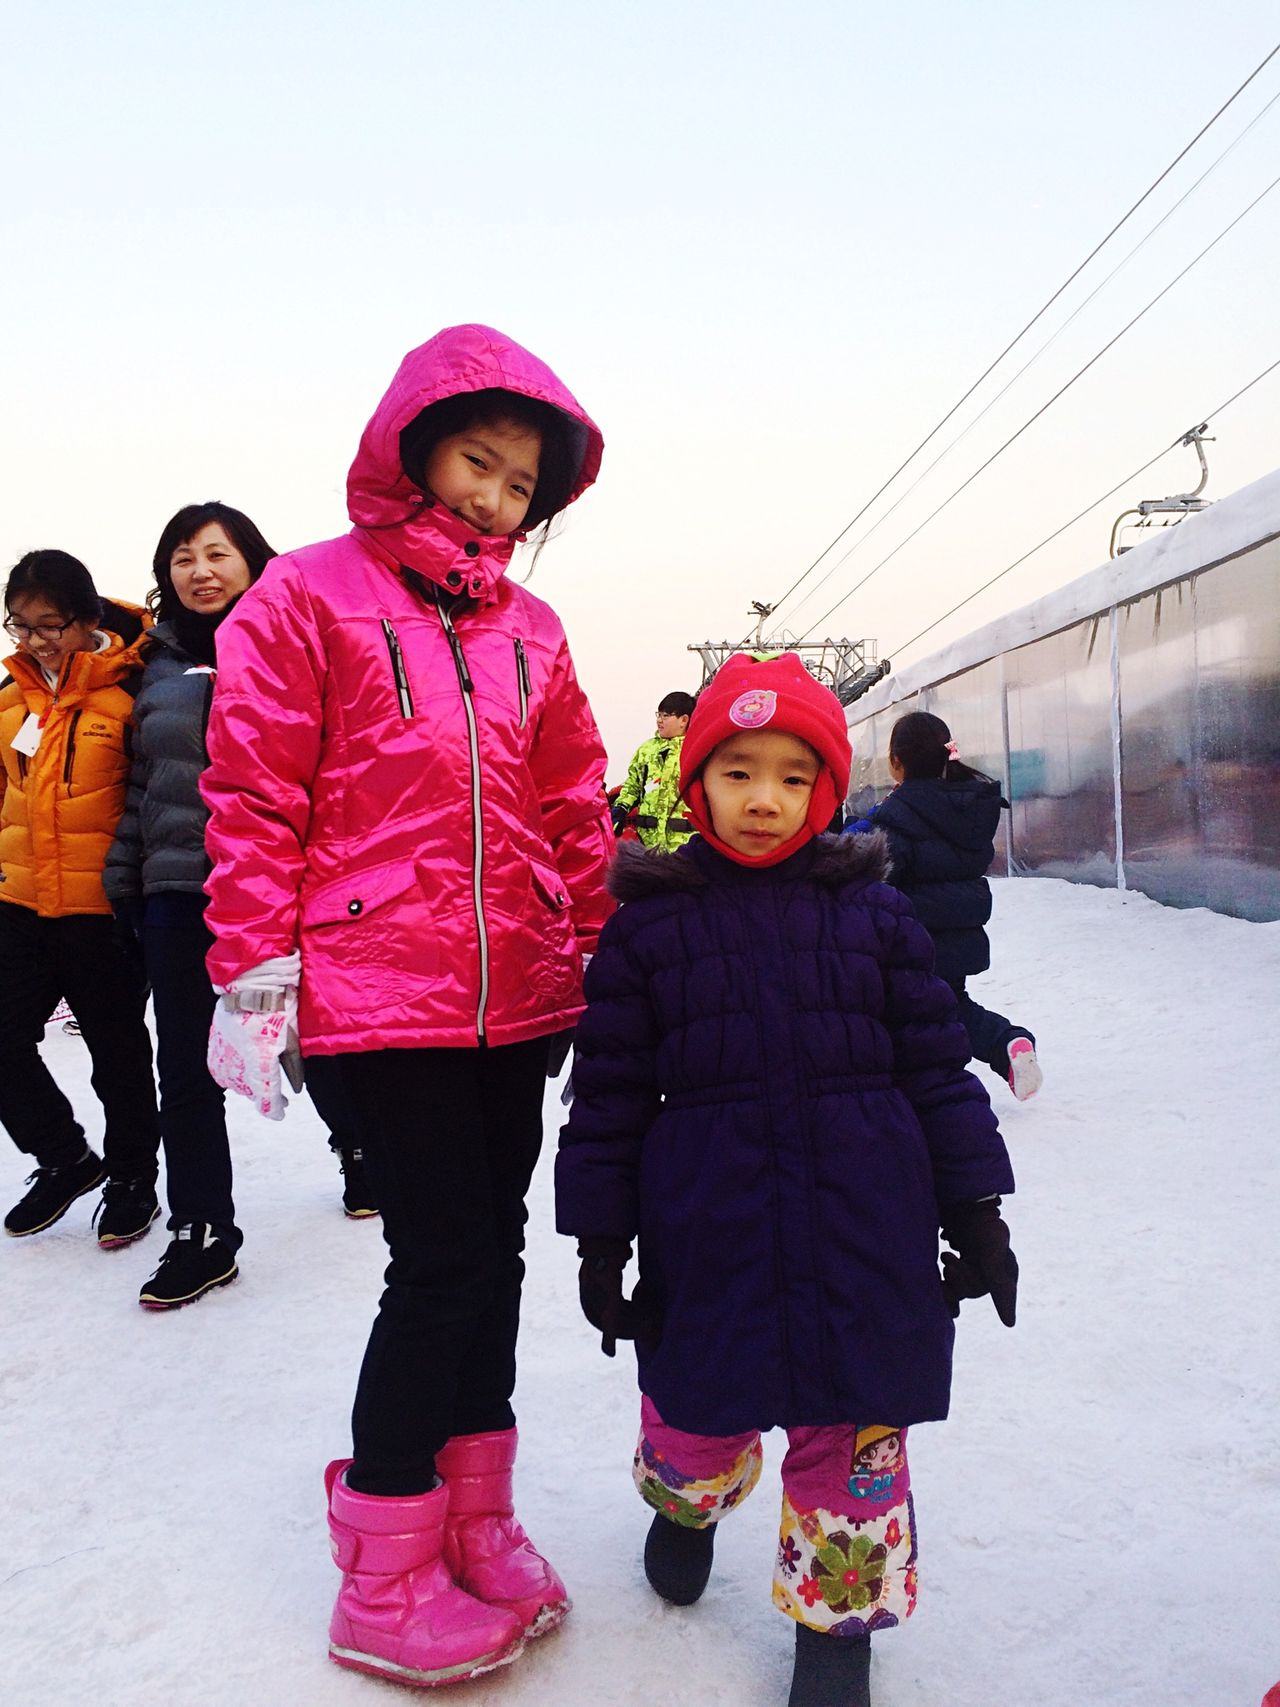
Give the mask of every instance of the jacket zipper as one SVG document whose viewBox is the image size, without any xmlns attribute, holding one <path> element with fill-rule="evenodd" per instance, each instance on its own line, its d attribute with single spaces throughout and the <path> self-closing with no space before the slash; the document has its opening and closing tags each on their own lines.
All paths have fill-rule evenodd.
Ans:
<svg viewBox="0 0 1280 1707">
<path fill-rule="evenodd" d="M 406 719 L 413 715 L 413 705 L 402 651 L 395 628 L 389 620 L 384 618 L 381 624 L 386 642 L 401 714 Z"/>
<path fill-rule="evenodd" d="M 514 637 L 514 648 L 516 657 L 520 713 L 518 727 L 522 729 L 527 725 L 529 699 L 531 686 L 526 652 L 522 638 Z"/>
<path fill-rule="evenodd" d="M 64 765 L 63 780 L 70 794 L 75 750 L 76 730 L 82 713 L 80 708 L 73 713 L 69 726 L 66 759 Z"/>
<path fill-rule="evenodd" d="M 473 833 L 473 903 L 477 925 L 480 956 L 480 984 L 476 1020 L 478 1038 L 483 1042 L 485 1035 L 485 1019 L 489 986 L 489 951 L 483 899 L 483 843 L 478 726 L 473 702 L 474 684 L 468 670 L 461 642 L 440 589 L 436 589 L 436 602 L 442 625 L 450 646 L 461 691 L 467 721 L 471 766 Z"/>
</svg>

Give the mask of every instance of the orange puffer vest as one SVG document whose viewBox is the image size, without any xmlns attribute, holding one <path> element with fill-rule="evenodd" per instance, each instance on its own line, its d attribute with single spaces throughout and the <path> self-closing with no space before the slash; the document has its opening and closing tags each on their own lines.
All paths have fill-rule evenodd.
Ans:
<svg viewBox="0 0 1280 1707">
<path fill-rule="evenodd" d="M 111 643 L 103 652 L 74 652 L 65 661 L 56 687 L 51 689 L 37 663 L 22 652 L 4 661 L 12 678 L 0 690 L 0 753 L 6 782 L 0 813 L 0 899 L 51 917 L 73 914 L 110 914 L 111 908 L 102 885 L 102 869 L 124 806 L 129 767 L 127 730 L 141 670 L 136 641 L 129 645 L 111 626 L 140 633 L 150 626 L 150 616 L 133 606 L 113 601 L 103 622 Z M 14 749 L 14 738 L 32 713 L 42 722 L 39 746 L 30 758 Z"/>
</svg>

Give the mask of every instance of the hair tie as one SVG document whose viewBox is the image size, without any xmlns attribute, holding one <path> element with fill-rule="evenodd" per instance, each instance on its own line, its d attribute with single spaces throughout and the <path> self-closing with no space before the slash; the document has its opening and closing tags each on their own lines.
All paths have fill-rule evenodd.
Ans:
<svg viewBox="0 0 1280 1707">
<path fill-rule="evenodd" d="M 957 742 L 953 739 L 944 743 L 949 760 L 958 760 L 959 755 Z"/>
</svg>

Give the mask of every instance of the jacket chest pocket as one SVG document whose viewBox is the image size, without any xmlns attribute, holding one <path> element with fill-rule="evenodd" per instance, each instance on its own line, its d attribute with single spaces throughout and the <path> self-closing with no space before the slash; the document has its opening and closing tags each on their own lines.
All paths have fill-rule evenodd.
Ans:
<svg viewBox="0 0 1280 1707">
<path fill-rule="evenodd" d="M 414 706 L 408 678 L 408 674 L 398 634 L 390 619 L 383 618 L 381 622 L 381 628 L 388 659 L 392 682 L 400 714 L 406 720 L 414 715 Z"/>
<path fill-rule="evenodd" d="M 124 727 L 117 721 L 81 707 L 76 709 L 68 719 L 60 775 L 61 788 L 67 795 L 76 796 L 123 783 L 128 767 Z"/>
<path fill-rule="evenodd" d="M 524 641 L 519 637 L 515 637 L 513 641 L 517 686 L 518 714 L 518 728 L 523 729 L 527 726 L 531 685 L 528 661 Z"/>
<path fill-rule="evenodd" d="M 463 629 L 458 636 L 469 674 L 476 713 L 501 737 L 512 731 L 524 733 L 536 719 L 539 710 L 534 685 L 534 661 L 528 641 L 500 629 Z"/>
</svg>

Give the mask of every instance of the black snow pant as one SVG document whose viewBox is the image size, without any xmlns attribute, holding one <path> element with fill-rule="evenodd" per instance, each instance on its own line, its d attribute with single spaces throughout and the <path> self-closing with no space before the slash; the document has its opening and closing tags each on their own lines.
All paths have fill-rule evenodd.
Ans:
<svg viewBox="0 0 1280 1707">
<path fill-rule="evenodd" d="M 341 1056 L 310 1056 L 304 1062 L 305 1087 L 317 1112 L 329 1131 L 329 1147 L 337 1153 L 363 1148 L 357 1120 L 347 1091 Z"/>
<path fill-rule="evenodd" d="M 38 1051 L 46 1025 L 60 998 L 65 998 L 78 1023 L 91 1061 L 91 1083 L 104 1111 L 103 1157 L 112 1180 L 154 1182 L 158 1172 L 159 1128 L 150 1037 L 145 1023 L 146 983 L 139 956 L 120 945 L 112 916 L 87 913 L 47 918 L 14 903 L 0 902 L 0 1120 L 19 1149 L 33 1156 L 40 1167 L 57 1167 L 76 1162 L 86 1149 L 86 1135 L 68 1099 L 58 1087 Z"/>
<path fill-rule="evenodd" d="M 524 1267 L 525 1198 L 541 1145 L 548 1045 L 546 1037 L 496 1048 L 396 1049 L 338 1056 L 391 1257 L 382 1298 L 364 1357 L 353 1412 L 354 1462 L 346 1480 L 358 1492 L 399 1497 L 424 1493 L 434 1485 L 435 1455 L 451 1436 L 505 1430 L 514 1426 L 515 1353 Z"/>
<path fill-rule="evenodd" d="M 1002 1015 L 979 1005 L 967 994 L 965 977 L 946 980 L 957 997 L 960 1017 L 968 1035 L 972 1058 L 983 1062 L 999 1077 L 1007 1083 L 1009 1078 L 1009 1064 L 1008 1046 L 1015 1038 L 1029 1038 L 1034 1045 L 1034 1037 L 1029 1031 L 1014 1024 Z"/>
<path fill-rule="evenodd" d="M 232 1164 L 225 1117 L 225 1092 L 207 1072 L 208 1041 L 216 999 L 204 960 L 215 939 L 203 920 L 207 898 L 195 893 L 168 892 L 147 898 L 143 921 L 143 947 L 153 995 L 160 1094 L 160 1121 L 166 1168 L 170 1230 L 202 1222 L 234 1253 L 244 1239 L 236 1224 L 232 1190 Z"/>
</svg>

